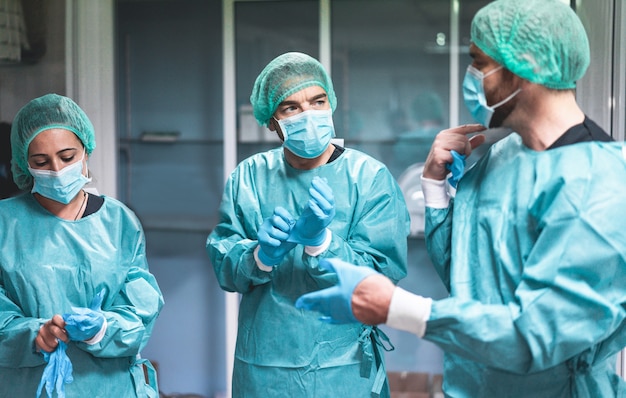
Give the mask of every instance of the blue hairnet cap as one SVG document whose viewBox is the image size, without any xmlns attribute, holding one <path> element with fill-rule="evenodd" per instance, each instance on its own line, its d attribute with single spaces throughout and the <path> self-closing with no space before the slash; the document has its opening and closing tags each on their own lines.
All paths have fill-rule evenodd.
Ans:
<svg viewBox="0 0 626 398">
<path fill-rule="evenodd" d="M 570 89 L 575 88 L 577 80 L 583 76 L 590 62 L 589 42 L 584 28 L 580 20 L 573 10 L 559 0 L 499 0 L 488 4 L 477 12 L 473 19 L 471 27 L 471 39 L 474 44 L 495 61 L 517 75 L 531 82 L 553 89 Z"/>
<path fill-rule="evenodd" d="M 318 86 L 325 90 L 333 113 L 335 111 L 337 101 L 330 77 L 320 62 L 308 55 L 297 52 L 288 52 L 277 57 L 266 66 L 256 79 L 250 99 L 255 117 L 260 125 L 269 126 L 269 121 L 281 102 L 291 95 L 307 87 Z"/>
<path fill-rule="evenodd" d="M 72 131 L 80 140 L 84 146 L 87 154 L 91 154 L 96 145 L 94 127 L 84 111 L 72 99 L 56 94 L 48 94 L 32 100 L 19 110 L 13 121 L 11 132 L 12 158 L 12 170 L 15 183 L 21 190 L 31 190 L 33 182 L 32 177 L 28 169 L 28 148 L 33 139 L 40 133 L 46 130 L 57 128 Z"/>
</svg>

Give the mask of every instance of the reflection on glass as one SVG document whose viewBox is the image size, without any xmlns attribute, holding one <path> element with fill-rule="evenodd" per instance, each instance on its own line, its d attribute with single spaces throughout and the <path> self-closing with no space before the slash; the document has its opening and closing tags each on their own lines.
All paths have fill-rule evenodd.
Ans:
<svg viewBox="0 0 626 398">
<path fill-rule="evenodd" d="M 333 0 L 331 4 L 332 26 L 332 73 L 338 100 L 338 107 L 334 117 L 337 135 L 345 140 L 346 146 L 362 150 L 387 164 L 392 174 L 407 186 L 406 199 L 424 202 L 414 184 L 420 184 L 415 172 L 425 160 L 435 135 L 442 129 L 449 127 L 451 57 L 459 57 L 458 83 L 462 81 L 466 67 L 471 62 L 467 53 L 472 16 L 487 0 L 416 1 L 412 0 Z M 405 371 L 438 374 L 442 372 L 443 353 L 437 346 L 407 333 L 396 331 L 383 327 L 397 349 L 386 355 L 388 371 Z M 411 291 L 437 299 L 446 297 L 448 293 L 433 268 L 427 253 L 421 230 L 416 226 L 415 237 L 410 238 L 408 253 L 408 276 L 398 284 Z M 458 29 L 459 33 L 457 53 L 451 54 L 451 6 L 454 1 L 459 2 Z M 460 100 L 458 120 L 463 124 L 472 121 L 462 102 L 462 94 L 457 93 Z M 416 225 L 421 223 L 422 212 L 408 203 Z"/>
<path fill-rule="evenodd" d="M 316 58 L 319 58 L 319 5 L 317 0 L 300 0 L 296 1 L 260 1 L 235 3 L 236 77 L 236 87 L 238 143 L 238 162 L 251 155 L 281 145 L 276 134 L 264 127 L 260 127 L 254 118 L 249 99 L 256 78 L 264 67 L 277 56 L 289 51 L 297 51 L 306 53 Z"/>
<path fill-rule="evenodd" d="M 428 119 L 436 119 L 438 125 L 448 125 L 447 102 L 449 87 L 449 43 L 446 36 L 449 31 L 450 9 L 449 2 L 395 0 L 383 1 L 341 0 L 332 2 L 332 70 L 338 98 L 338 111 L 334 117 L 338 133 L 346 139 L 346 145 L 363 150 L 387 164 L 396 178 L 410 165 L 424 160 L 433 137 L 430 132 L 420 133 L 425 127 Z M 429 97 L 437 103 L 426 101 L 428 108 L 415 110 L 414 105 L 425 97 Z M 399 136 L 407 139 L 404 151 L 393 147 Z M 399 158 L 394 151 L 403 152 Z"/>
</svg>

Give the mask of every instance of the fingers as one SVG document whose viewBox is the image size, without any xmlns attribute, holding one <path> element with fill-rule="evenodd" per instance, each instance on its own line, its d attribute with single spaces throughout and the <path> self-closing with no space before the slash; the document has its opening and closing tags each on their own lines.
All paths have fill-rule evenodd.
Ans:
<svg viewBox="0 0 626 398">
<path fill-rule="evenodd" d="M 326 201 L 334 205 L 334 198 L 333 194 L 332 189 L 328 184 L 326 180 L 317 176 L 313 178 L 311 183 L 311 187 L 309 191 L 311 195 L 316 194 L 316 196 L 321 196 Z"/>
<path fill-rule="evenodd" d="M 319 311 L 321 307 L 321 300 L 317 299 L 320 297 L 322 291 L 315 291 L 317 292 L 308 293 L 301 296 L 297 299 L 295 304 L 296 308 L 315 311 Z"/>
<path fill-rule="evenodd" d="M 259 230 L 258 235 L 258 240 L 271 246 L 277 247 L 288 238 L 295 221 L 287 210 L 281 207 L 276 207 L 273 215 L 267 218 Z"/>
<path fill-rule="evenodd" d="M 273 225 L 280 230 L 287 233 L 289 232 L 295 223 L 294 219 L 288 211 L 282 207 L 279 206 L 275 208 L 272 218 Z"/>
<path fill-rule="evenodd" d="M 487 129 L 483 126 L 478 124 L 468 124 L 441 131 L 436 137 L 432 147 L 435 147 L 449 151 L 454 150 L 461 154 L 468 156 L 471 153 L 472 147 L 468 142 L 472 139 L 467 137 L 467 135 L 476 133 Z M 479 145 L 478 141 L 475 143 L 478 144 Z"/>
<path fill-rule="evenodd" d="M 65 323 L 62 317 L 58 314 L 53 316 L 53 318 L 42 325 L 35 340 L 36 347 L 40 350 L 48 352 L 52 352 L 57 348 L 59 340 L 66 342 L 69 340 L 65 328 Z"/>
<path fill-rule="evenodd" d="M 469 156 L 474 148 L 480 145 L 485 141 L 485 137 L 481 133 L 469 138 L 468 135 L 483 131 L 487 128 L 478 124 L 468 124 L 441 131 L 436 137 L 433 143 L 424 167 L 423 176 L 430 179 L 443 180 L 448 173 L 446 165 L 453 163 L 453 158 L 451 154 L 453 150 L 462 155 Z"/>
<path fill-rule="evenodd" d="M 334 263 L 339 260 L 333 259 L 322 258 L 319 262 L 319 267 L 324 270 L 332 272 L 335 272 L 335 268 Z"/>
<path fill-rule="evenodd" d="M 460 135 L 466 135 L 476 133 L 488 129 L 484 126 L 480 124 L 466 124 L 459 126 L 455 127 L 440 131 L 442 132 L 440 133 L 447 132 L 452 133 Z"/>
<path fill-rule="evenodd" d="M 469 139 L 469 141 L 472 150 L 483 144 L 486 140 L 486 136 L 483 134 L 477 134 Z"/>
<path fill-rule="evenodd" d="M 309 205 L 316 214 L 319 214 L 318 209 L 321 210 L 322 214 L 327 215 L 331 213 L 334 208 L 334 198 L 332 190 L 325 180 L 316 176 L 312 181 L 309 191 L 311 198 L 309 201 Z"/>
</svg>

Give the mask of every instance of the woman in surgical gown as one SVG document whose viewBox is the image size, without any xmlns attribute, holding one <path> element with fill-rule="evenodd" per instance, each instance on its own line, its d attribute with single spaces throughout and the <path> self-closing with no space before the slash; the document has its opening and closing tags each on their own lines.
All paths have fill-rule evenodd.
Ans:
<svg viewBox="0 0 626 398">
<path fill-rule="evenodd" d="M 148 341 L 163 302 L 159 287 L 146 262 L 144 233 L 136 215 L 114 198 L 87 193 L 83 188 L 88 182 L 86 160 L 95 147 L 94 127 L 81 109 L 70 98 L 49 94 L 29 102 L 16 116 L 12 129 L 13 174 L 17 185 L 28 193 L 0 201 L 0 397 L 35 397 L 46 364 L 42 350 L 46 351 L 55 339 L 51 333 L 66 334 L 51 318 L 60 319 L 59 314 L 71 313 L 73 308 L 87 308 L 98 293 L 104 293 L 100 310 L 105 320 L 103 326 L 95 337 L 86 341 L 68 341 L 66 353 L 73 367 L 73 381 L 65 386 L 65 397 L 158 397 L 158 390 L 152 367 L 138 355 Z M 51 397 L 54 391 L 45 391 Z"/>
</svg>

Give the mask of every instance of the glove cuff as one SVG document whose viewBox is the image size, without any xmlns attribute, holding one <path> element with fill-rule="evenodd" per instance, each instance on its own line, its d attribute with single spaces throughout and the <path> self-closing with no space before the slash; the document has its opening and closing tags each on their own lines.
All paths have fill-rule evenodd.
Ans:
<svg viewBox="0 0 626 398">
<path fill-rule="evenodd" d="M 256 264 L 259 269 L 266 272 L 270 272 L 274 269 L 272 265 L 277 265 L 282 258 L 275 262 L 274 262 L 272 258 L 268 256 L 261 250 L 260 245 L 258 245 L 253 252 Z"/>
<path fill-rule="evenodd" d="M 330 229 L 326 228 L 324 231 L 324 239 L 321 244 L 316 246 L 314 245 L 306 245 L 304 252 L 310 256 L 315 257 L 326 251 L 330 244 L 332 240 L 332 233 Z"/>
<path fill-rule="evenodd" d="M 90 339 L 84 341 L 84 343 L 88 344 L 89 345 L 94 345 L 98 343 L 102 340 L 105 335 L 107 329 L 108 323 L 105 317 L 101 328 L 96 334 L 95 336 Z"/>
</svg>

